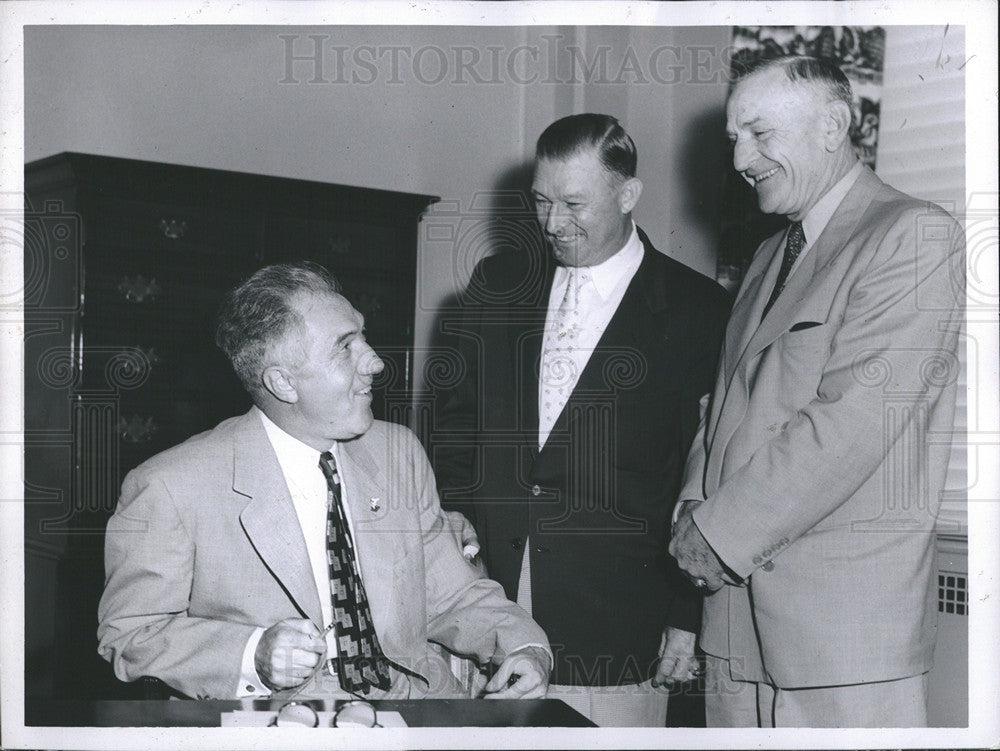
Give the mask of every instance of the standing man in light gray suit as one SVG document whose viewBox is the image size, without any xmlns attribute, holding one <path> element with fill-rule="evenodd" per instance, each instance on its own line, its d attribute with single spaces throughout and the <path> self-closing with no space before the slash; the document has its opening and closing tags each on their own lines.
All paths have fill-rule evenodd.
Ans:
<svg viewBox="0 0 1000 751">
<path fill-rule="evenodd" d="M 767 61 L 737 82 L 727 106 L 727 129 L 734 148 L 734 168 L 755 188 L 762 211 L 787 216 L 791 226 L 763 243 L 753 258 L 728 325 L 715 386 L 699 435 L 690 454 L 669 548 L 684 571 L 707 592 L 700 644 L 708 656 L 707 720 L 710 726 L 925 726 L 926 687 L 935 641 L 934 523 L 945 476 L 958 370 L 957 335 L 964 292 L 962 232 L 941 208 L 893 190 L 858 162 L 850 143 L 851 91 L 845 75 L 829 61 L 800 57 Z"/>
<path fill-rule="evenodd" d="M 293 692 L 311 698 L 345 698 L 359 693 L 375 698 L 461 697 L 467 695 L 429 641 L 499 667 L 484 691 L 502 699 L 544 697 L 552 658 L 544 632 L 501 589 L 466 562 L 439 506 L 434 479 L 423 450 L 410 430 L 372 419 L 371 381 L 384 365 L 364 339 L 362 317 L 339 292 L 339 284 L 324 268 L 308 262 L 264 267 L 231 293 L 223 307 L 217 339 L 255 402 L 253 409 L 148 460 L 127 476 L 106 536 L 106 588 L 99 607 L 99 650 L 123 681 L 154 675 L 187 697 L 232 699 Z"/>
</svg>

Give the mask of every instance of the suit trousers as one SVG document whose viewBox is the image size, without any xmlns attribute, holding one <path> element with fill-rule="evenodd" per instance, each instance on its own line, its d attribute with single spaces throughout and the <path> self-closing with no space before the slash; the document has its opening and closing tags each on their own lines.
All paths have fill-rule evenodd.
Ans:
<svg viewBox="0 0 1000 751">
<path fill-rule="evenodd" d="M 610 686 L 579 686 L 550 684 L 546 698 L 560 699 L 600 727 L 665 727 L 668 707 L 669 689 L 665 687 L 654 688 L 649 680 L 642 683 Z M 518 584 L 516 603 L 531 615 L 531 575 L 528 551 L 530 546 L 526 540 Z"/>
<path fill-rule="evenodd" d="M 736 681 L 730 677 L 729 661 L 709 655 L 706 659 L 706 722 L 708 727 L 756 727 L 769 728 L 792 727 L 927 727 L 927 674 L 887 681 L 817 688 L 783 689 L 767 683 Z"/>
</svg>

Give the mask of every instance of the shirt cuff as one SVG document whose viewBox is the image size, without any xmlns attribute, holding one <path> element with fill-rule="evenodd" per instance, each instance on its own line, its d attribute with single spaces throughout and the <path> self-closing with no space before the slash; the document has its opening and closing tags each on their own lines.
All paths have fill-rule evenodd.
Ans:
<svg viewBox="0 0 1000 751">
<path fill-rule="evenodd" d="M 236 693 L 236 698 L 265 698 L 270 696 L 270 690 L 261 682 L 255 667 L 255 651 L 265 630 L 259 626 L 251 635 L 244 650 L 241 666 L 241 671 Z"/>
<path fill-rule="evenodd" d="M 554 655 L 549 645 L 541 643 L 526 643 L 508 651 L 506 656 L 508 657 L 512 654 L 518 651 L 532 647 L 539 648 L 548 654 L 550 658 L 552 666 L 554 666 Z"/>
<path fill-rule="evenodd" d="M 685 499 L 683 500 L 679 500 L 675 505 L 672 513 L 671 522 L 671 527 L 675 526 L 684 505 L 689 502 L 698 502 L 693 499 Z"/>
</svg>

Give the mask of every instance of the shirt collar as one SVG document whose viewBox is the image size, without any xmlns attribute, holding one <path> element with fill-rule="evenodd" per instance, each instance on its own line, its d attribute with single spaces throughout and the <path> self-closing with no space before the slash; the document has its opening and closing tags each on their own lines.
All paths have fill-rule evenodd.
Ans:
<svg viewBox="0 0 1000 751">
<path fill-rule="evenodd" d="M 825 194 L 816 203 L 802 220 L 802 226 L 806 244 L 811 245 L 818 238 L 829 222 L 838 207 L 862 172 L 862 163 L 858 160 L 851 169 Z"/>
<path fill-rule="evenodd" d="M 289 434 L 268 418 L 262 411 L 258 410 L 264 428 L 270 442 L 275 451 L 280 465 L 287 479 L 301 477 L 310 477 L 309 471 L 319 472 L 319 464 L 320 452 Z"/>
<path fill-rule="evenodd" d="M 600 264 L 588 267 L 595 287 L 603 300 L 607 300 L 623 277 L 636 269 L 641 262 L 644 250 L 638 236 L 635 224 L 632 220 L 630 235 L 624 246 L 612 256 Z"/>
</svg>

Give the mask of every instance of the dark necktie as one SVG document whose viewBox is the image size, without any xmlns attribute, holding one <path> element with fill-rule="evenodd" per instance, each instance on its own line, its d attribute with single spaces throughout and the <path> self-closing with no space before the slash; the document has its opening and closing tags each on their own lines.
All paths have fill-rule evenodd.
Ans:
<svg viewBox="0 0 1000 751">
<path fill-rule="evenodd" d="M 328 487 L 327 558 L 338 652 L 338 676 L 341 687 L 347 692 L 368 694 L 372 684 L 387 691 L 391 683 L 388 663 L 378 641 L 363 583 L 358 573 L 352 539 L 343 511 L 340 480 L 332 453 L 325 452 L 320 457 L 319 466 L 326 478 Z"/>
<path fill-rule="evenodd" d="M 790 272 L 805 243 L 805 238 L 801 222 L 792 222 L 787 232 L 785 248 L 780 270 L 774 287 L 760 319 L 763 320 L 779 296 L 786 282 Z"/>
</svg>

